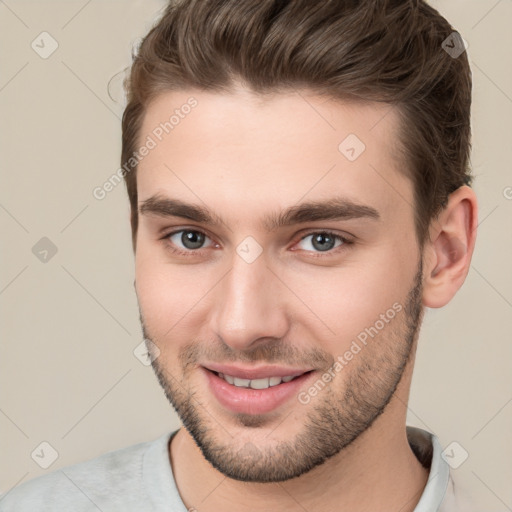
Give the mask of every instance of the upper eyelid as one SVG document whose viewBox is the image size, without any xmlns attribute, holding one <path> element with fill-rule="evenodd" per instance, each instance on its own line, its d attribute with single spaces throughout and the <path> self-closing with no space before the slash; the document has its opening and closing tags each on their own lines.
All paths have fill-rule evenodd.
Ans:
<svg viewBox="0 0 512 512">
<path fill-rule="evenodd" d="M 207 233 L 203 230 L 198 228 L 182 228 L 180 229 L 175 229 L 167 233 L 162 235 L 163 240 L 164 239 L 168 239 L 169 237 L 179 233 L 188 231 L 197 232 L 202 234 L 206 237 L 213 241 L 213 238 Z"/>
</svg>

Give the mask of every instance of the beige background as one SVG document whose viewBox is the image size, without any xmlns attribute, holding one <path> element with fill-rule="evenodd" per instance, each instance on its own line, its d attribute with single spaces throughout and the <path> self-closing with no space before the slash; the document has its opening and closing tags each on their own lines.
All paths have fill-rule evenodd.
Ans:
<svg viewBox="0 0 512 512">
<path fill-rule="evenodd" d="M 132 352 L 142 340 L 133 285 L 133 265 L 125 188 L 120 185 L 99 202 L 91 193 L 117 170 L 120 151 L 120 119 L 122 108 L 118 77 L 111 80 L 111 99 L 106 88 L 111 78 L 129 64 L 132 44 L 147 31 L 165 3 L 161 0 L 24 1 L 0 0 L 0 160 L 1 164 L 0 217 L 3 246 L 0 275 L 1 330 L 0 387 L 0 492 L 44 473 L 136 442 L 153 439 L 179 425 L 150 368 L 142 365 Z M 480 224 L 476 251 L 467 281 L 455 299 L 445 309 L 429 311 L 423 328 L 411 396 L 409 422 L 437 433 L 444 448 L 456 440 L 470 456 L 454 473 L 469 485 L 480 509 L 490 511 L 512 510 L 512 371 L 512 275 L 510 268 L 512 249 L 512 71 L 512 4 L 511 0 L 432 1 L 468 41 L 474 80 L 473 131 L 475 188 L 480 202 Z M 30 456 L 46 440 L 59 454 L 48 470 L 41 469 Z M 45 60 L 30 45 L 44 30 L 58 42 L 58 49 Z M 43 264 L 31 250 L 42 237 L 50 238 L 58 251 Z M 46 458 L 52 450 L 42 445 Z"/>
</svg>

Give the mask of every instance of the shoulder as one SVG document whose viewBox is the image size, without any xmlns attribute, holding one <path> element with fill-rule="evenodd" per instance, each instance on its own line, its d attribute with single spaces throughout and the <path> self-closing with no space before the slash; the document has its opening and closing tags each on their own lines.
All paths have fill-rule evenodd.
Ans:
<svg viewBox="0 0 512 512">
<path fill-rule="evenodd" d="M 142 474 L 143 459 L 146 452 L 151 445 L 161 441 L 162 438 L 155 441 L 145 442 L 107 453 L 90 460 L 62 468 L 19 485 L 0 497 L 0 512 L 39 512 L 67 510 L 82 512 L 102 510 L 102 505 L 110 504 L 105 510 L 112 510 L 112 501 L 117 502 L 121 505 L 128 494 L 132 496 L 144 494 Z"/>
</svg>

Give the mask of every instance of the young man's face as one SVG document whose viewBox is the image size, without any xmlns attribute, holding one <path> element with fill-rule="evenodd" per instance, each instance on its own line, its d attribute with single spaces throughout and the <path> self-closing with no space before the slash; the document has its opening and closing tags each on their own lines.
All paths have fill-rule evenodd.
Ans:
<svg viewBox="0 0 512 512">
<path fill-rule="evenodd" d="M 262 100 L 241 89 L 229 94 L 186 91 L 162 94 L 147 110 L 139 140 L 142 146 L 149 135 L 157 144 L 141 162 L 137 172 L 139 215 L 136 255 L 136 287 L 145 336 L 160 349 L 153 364 L 164 390 L 206 458 L 219 470 L 233 478 L 251 481 L 279 481 L 300 475 L 334 455 L 368 429 L 389 402 L 404 371 L 421 319 L 421 256 L 415 236 L 412 183 L 399 171 L 401 165 L 392 152 L 396 147 L 397 116 L 386 106 L 335 103 L 305 92 L 278 95 Z M 216 222 L 166 215 L 176 213 L 168 199 L 206 210 Z M 185 108 L 167 135 L 160 126 L 192 96 L 198 101 L 194 108 Z M 305 215 L 281 215 L 286 211 L 295 212 L 308 202 L 320 205 Z M 336 203 L 340 214 L 327 219 L 321 216 Z"/>
</svg>

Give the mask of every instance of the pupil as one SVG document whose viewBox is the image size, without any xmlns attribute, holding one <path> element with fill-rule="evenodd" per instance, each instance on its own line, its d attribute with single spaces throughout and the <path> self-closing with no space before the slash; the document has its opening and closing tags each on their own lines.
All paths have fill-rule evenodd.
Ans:
<svg viewBox="0 0 512 512">
<path fill-rule="evenodd" d="M 325 251 L 333 248 L 335 243 L 334 238 L 329 235 L 324 233 L 324 234 L 320 233 L 313 237 L 312 241 L 314 248 L 321 251 Z M 324 242 L 327 240 L 327 243 Z"/>
<path fill-rule="evenodd" d="M 201 247 L 204 242 L 204 235 L 201 233 L 193 231 L 185 231 L 182 235 L 182 240 L 183 245 L 189 249 L 196 249 Z"/>
</svg>

